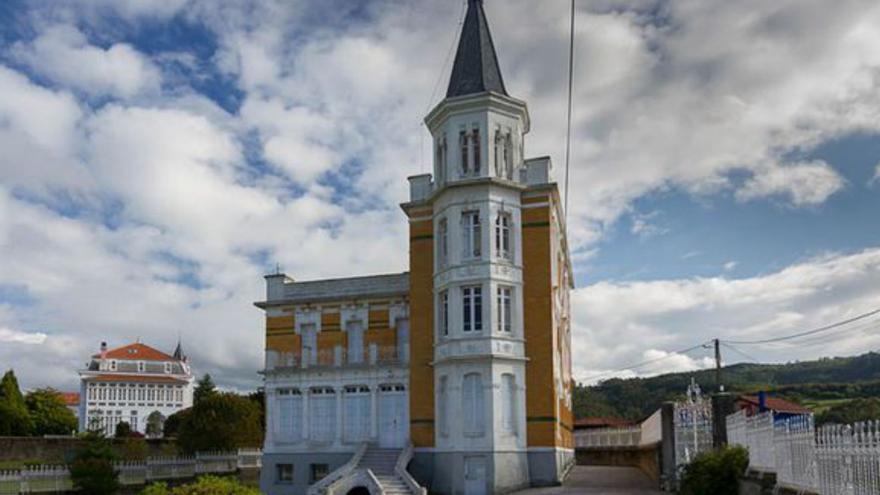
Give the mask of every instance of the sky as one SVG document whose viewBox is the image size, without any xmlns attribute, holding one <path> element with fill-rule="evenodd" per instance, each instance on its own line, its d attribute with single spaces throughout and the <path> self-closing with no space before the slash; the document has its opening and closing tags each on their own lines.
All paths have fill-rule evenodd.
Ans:
<svg viewBox="0 0 880 495">
<path fill-rule="evenodd" d="M 263 313 L 251 304 L 265 296 L 264 275 L 279 265 L 296 280 L 407 270 L 407 222 L 398 205 L 408 198 L 406 177 L 430 170 L 430 138 L 421 120 L 444 94 L 465 2 L 457 0 L 261 0 L 8 0 L 0 4 L 0 368 L 14 368 L 23 386 L 76 390 L 79 370 L 104 340 L 113 346 L 139 340 L 170 352 L 180 337 L 197 373 L 211 373 L 221 386 L 245 391 L 259 386 L 264 344 Z M 676 352 L 712 340 L 764 340 L 826 325 L 880 308 L 880 4 L 873 0 L 763 0 L 579 0 L 576 15 L 569 237 L 576 278 L 572 299 L 574 375 L 589 384 L 603 378 L 700 369 L 712 365 L 710 349 Z M 525 154 L 552 156 L 556 179 L 563 178 L 569 17 L 567 0 L 484 0 L 508 93 L 528 103 L 532 121 Z M 880 347 L 879 316 L 824 337 L 723 348 L 724 362 L 778 362 L 863 353 Z"/>
</svg>

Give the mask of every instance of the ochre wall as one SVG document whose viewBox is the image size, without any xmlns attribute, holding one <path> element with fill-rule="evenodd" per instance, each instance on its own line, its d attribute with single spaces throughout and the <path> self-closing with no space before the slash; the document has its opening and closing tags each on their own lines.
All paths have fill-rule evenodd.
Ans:
<svg viewBox="0 0 880 495">
<path fill-rule="evenodd" d="M 529 360 L 526 365 L 526 394 L 527 444 L 531 447 L 551 447 L 556 445 L 556 434 L 558 423 L 557 404 L 554 391 L 553 372 L 553 356 L 554 344 L 552 322 L 550 211 L 548 206 L 522 209 L 523 290 L 525 345 L 525 352 Z M 537 198 L 524 198 L 523 205 L 549 201 L 547 197 L 542 196 Z"/>
<path fill-rule="evenodd" d="M 409 397 L 410 405 L 410 437 L 415 447 L 434 447 L 434 392 L 433 369 L 430 365 L 433 359 L 433 225 L 431 208 L 416 208 L 406 211 L 410 219 L 410 389 Z"/>
</svg>

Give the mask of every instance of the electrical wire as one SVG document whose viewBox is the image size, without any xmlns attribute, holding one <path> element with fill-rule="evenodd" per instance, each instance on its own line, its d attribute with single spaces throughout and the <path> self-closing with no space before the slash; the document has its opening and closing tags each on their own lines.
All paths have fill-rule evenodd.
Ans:
<svg viewBox="0 0 880 495">
<path fill-rule="evenodd" d="M 854 322 L 859 321 L 874 315 L 880 314 L 880 308 L 861 314 L 855 317 L 818 328 L 785 336 L 759 340 L 748 340 L 744 341 L 730 340 L 725 340 L 726 343 L 740 345 L 754 345 L 772 343 L 785 341 L 805 336 L 826 332 Z"/>
<path fill-rule="evenodd" d="M 638 369 L 650 364 L 652 364 L 666 360 L 678 356 L 676 355 L 686 354 L 694 350 L 701 349 L 711 340 L 691 347 L 684 349 L 668 353 L 666 356 L 636 363 L 627 366 L 588 377 L 581 380 L 587 382 L 602 378 L 611 375 L 625 371 L 630 371 Z"/>
<path fill-rule="evenodd" d="M 732 346 L 721 341 L 720 344 L 725 348 L 732 351 L 737 354 L 756 364 L 760 364 L 759 360 L 744 352 Z"/>
<path fill-rule="evenodd" d="M 565 176 L 564 183 L 565 197 L 563 211 L 563 215 L 566 221 L 566 227 L 568 224 L 569 192 L 569 177 L 570 163 L 571 141 L 572 104 L 573 82 L 574 43 L 575 33 L 575 0 L 571 0 L 570 27 L 568 78 L 567 124 L 566 144 L 565 163 Z"/>
<path fill-rule="evenodd" d="M 457 41 L 459 39 L 464 20 L 467 4 L 467 0 L 462 0 L 458 23 L 453 34 L 451 42 L 442 66 L 440 70 L 430 97 L 423 115 L 427 115 L 433 105 L 436 94 L 444 75 Z M 420 132 L 420 146 L 421 172 L 424 172 L 424 132 Z M 424 122 L 420 121 L 419 127 L 424 126 Z"/>
</svg>

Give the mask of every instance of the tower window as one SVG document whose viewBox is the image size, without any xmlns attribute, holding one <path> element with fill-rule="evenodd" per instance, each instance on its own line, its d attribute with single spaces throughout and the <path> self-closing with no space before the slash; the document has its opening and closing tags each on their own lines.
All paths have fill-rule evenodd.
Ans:
<svg viewBox="0 0 880 495">
<path fill-rule="evenodd" d="M 442 335 L 447 337 L 449 333 L 448 318 L 448 291 L 441 291 L 439 300 L 440 298 L 439 304 L 440 308 L 439 319 L 439 327 Z"/>
<path fill-rule="evenodd" d="M 471 373 L 464 376 L 462 390 L 462 408 L 464 423 L 464 430 L 465 434 L 473 436 L 482 435 L 484 430 L 483 397 L 483 389 L 481 375 L 478 373 Z"/>
<path fill-rule="evenodd" d="M 496 219 L 495 232 L 495 239 L 496 255 L 501 258 L 506 259 L 512 259 L 511 228 L 511 217 L 509 213 L 499 213 Z"/>
<path fill-rule="evenodd" d="M 469 175 L 469 157 L 468 136 L 465 131 L 461 131 L 459 137 L 460 147 L 461 169 L 463 177 Z"/>
<path fill-rule="evenodd" d="M 496 129 L 494 140 L 494 150 L 495 172 L 496 176 L 503 177 L 505 164 L 503 160 L 503 154 L 504 140 L 500 129 Z"/>
<path fill-rule="evenodd" d="M 445 267 L 448 263 L 448 223 L 446 218 L 441 218 L 438 223 L 438 259 L 440 267 Z"/>
<path fill-rule="evenodd" d="M 482 331 L 482 291 L 480 286 L 472 286 L 462 288 L 463 328 L 463 332 Z"/>
<path fill-rule="evenodd" d="M 464 258 L 479 258 L 481 255 L 481 228 L 479 212 L 475 211 L 462 212 L 463 245 L 464 247 Z"/>
<path fill-rule="evenodd" d="M 499 332 L 503 332 L 510 333 L 512 328 L 511 294 L 512 292 L 511 288 L 507 287 L 497 287 L 498 329 Z"/>
<path fill-rule="evenodd" d="M 503 156 L 503 160 L 505 173 L 505 177 L 511 181 L 513 177 L 513 154 L 512 141 L 511 134 L 508 132 L 505 136 L 504 143 Z"/>
<path fill-rule="evenodd" d="M 479 128 L 474 128 L 471 135 L 471 141 L 473 149 L 473 171 L 474 175 L 480 175 L 481 165 L 481 148 L 480 133 Z"/>
</svg>

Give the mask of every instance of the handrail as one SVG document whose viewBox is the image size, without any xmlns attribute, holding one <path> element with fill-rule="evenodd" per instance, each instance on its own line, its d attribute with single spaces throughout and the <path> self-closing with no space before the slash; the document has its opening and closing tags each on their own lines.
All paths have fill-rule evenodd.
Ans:
<svg viewBox="0 0 880 495">
<path fill-rule="evenodd" d="M 403 481 L 407 486 L 412 494 L 427 495 L 427 490 L 415 481 L 407 470 L 408 465 L 413 456 L 413 444 L 409 441 L 399 456 L 395 468 L 395 472 Z"/>
<path fill-rule="evenodd" d="M 370 468 L 365 468 L 365 472 L 367 479 L 372 486 L 373 490 L 370 490 L 380 494 L 384 493 L 384 489 Z"/>
<path fill-rule="evenodd" d="M 349 461 L 330 473 L 325 478 L 310 486 L 307 491 L 307 495 L 321 495 L 327 492 L 331 486 L 344 479 L 357 467 L 366 451 L 368 444 L 362 443 Z"/>
</svg>

